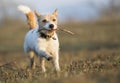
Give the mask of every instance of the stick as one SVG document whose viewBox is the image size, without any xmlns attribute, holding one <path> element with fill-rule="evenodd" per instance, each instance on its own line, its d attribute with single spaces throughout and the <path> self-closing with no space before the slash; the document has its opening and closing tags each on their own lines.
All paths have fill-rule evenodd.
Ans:
<svg viewBox="0 0 120 83">
<path fill-rule="evenodd" d="M 59 30 L 66 32 L 72 35 L 74 35 L 74 33 L 66 29 L 63 29 L 59 28 Z"/>
<path fill-rule="evenodd" d="M 58 28 L 60 29 L 56 29 L 52 31 L 59 30 L 63 31 L 72 35 L 74 35 L 74 33 L 73 32 L 66 29 L 64 29 Z M 48 30 L 46 29 L 42 28 L 44 29 L 40 29 L 37 31 Z"/>
</svg>

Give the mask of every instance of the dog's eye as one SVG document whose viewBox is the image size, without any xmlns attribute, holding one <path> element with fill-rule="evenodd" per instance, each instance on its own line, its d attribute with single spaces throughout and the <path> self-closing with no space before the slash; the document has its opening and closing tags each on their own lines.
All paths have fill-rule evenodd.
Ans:
<svg viewBox="0 0 120 83">
<path fill-rule="evenodd" d="M 54 23 L 56 20 L 57 19 L 53 19 Z"/>
<path fill-rule="evenodd" d="M 48 21 L 45 19 L 43 20 L 41 21 L 45 23 Z"/>
</svg>

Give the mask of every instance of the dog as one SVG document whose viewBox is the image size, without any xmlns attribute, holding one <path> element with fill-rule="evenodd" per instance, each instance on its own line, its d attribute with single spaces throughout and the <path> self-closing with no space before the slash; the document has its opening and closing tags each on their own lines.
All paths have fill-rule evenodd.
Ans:
<svg viewBox="0 0 120 83">
<path fill-rule="evenodd" d="M 55 71 L 58 72 L 60 71 L 59 62 L 59 42 L 58 37 L 56 32 L 58 28 L 57 27 L 57 18 L 58 10 L 56 9 L 53 13 L 49 14 L 46 14 L 44 15 L 37 12 L 32 13 L 30 12 L 34 12 L 27 6 L 22 5 L 18 6 L 18 9 L 24 13 L 24 15 L 25 13 L 29 22 L 29 24 L 31 27 L 29 31 L 27 33 L 25 37 L 24 46 L 24 51 L 27 57 L 29 58 L 30 62 L 30 68 L 35 69 L 36 66 L 35 61 L 35 55 L 39 57 L 41 67 L 42 71 L 42 72 L 46 72 L 45 63 L 45 59 L 52 62 L 53 66 Z M 35 17 L 36 15 L 36 20 L 38 21 L 35 21 Z M 37 22 L 37 26 L 36 24 Z M 32 25 L 34 26 L 31 26 Z"/>
</svg>

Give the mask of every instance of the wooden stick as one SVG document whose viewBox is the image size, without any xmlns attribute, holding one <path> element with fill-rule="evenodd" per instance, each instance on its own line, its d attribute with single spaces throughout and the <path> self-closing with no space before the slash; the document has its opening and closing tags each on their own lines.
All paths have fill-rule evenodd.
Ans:
<svg viewBox="0 0 120 83">
<path fill-rule="evenodd" d="M 59 28 L 59 30 L 66 32 L 72 35 L 74 35 L 74 33 L 73 32 L 66 29 L 63 29 Z"/>
</svg>

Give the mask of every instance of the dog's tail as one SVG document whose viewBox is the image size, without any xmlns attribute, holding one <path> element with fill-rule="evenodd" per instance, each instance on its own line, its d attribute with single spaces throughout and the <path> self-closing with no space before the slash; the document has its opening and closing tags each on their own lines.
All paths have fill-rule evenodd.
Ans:
<svg viewBox="0 0 120 83">
<path fill-rule="evenodd" d="M 28 6 L 20 5 L 19 4 L 18 9 L 21 11 L 25 14 L 27 14 L 31 12 L 31 10 Z"/>
<path fill-rule="evenodd" d="M 25 14 L 26 14 L 27 20 L 28 20 L 28 24 L 30 27 L 30 29 L 32 29 L 36 27 L 37 25 L 36 17 L 35 16 L 35 12 L 28 7 L 29 6 L 19 5 L 18 7 L 18 11 L 19 10 Z"/>
</svg>

